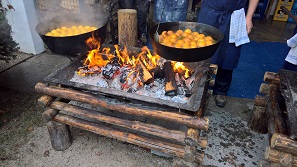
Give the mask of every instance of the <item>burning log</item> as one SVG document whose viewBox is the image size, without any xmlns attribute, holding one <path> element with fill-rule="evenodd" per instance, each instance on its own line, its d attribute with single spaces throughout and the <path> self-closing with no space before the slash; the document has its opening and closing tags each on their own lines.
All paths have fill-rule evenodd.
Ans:
<svg viewBox="0 0 297 167">
<path fill-rule="evenodd" d="M 164 77 L 164 73 L 159 66 L 156 67 L 148 71 L 153 75 L 154 79 L 163 79 Z"/>
<path fill-rule="evenodd" d="M 143 83 L 148 84 L 152 83 L 154 80 L 154 79 L 151 74 L 147 69 L 142 62 L 143 61 L 139 61 L 139 62 L 141 66 L 143 77 L 142 76 L 143 80 Z"/>
<path fill-rule="evenodd" d="M 165 95 L 170 96 L 175 96 L 177 93 L 177 86 L 176 84 L 174 72 L 172 66 L 171 61 L 168 61 L 164 63 L 163 69 L 165 76 Z"/>
</svg>

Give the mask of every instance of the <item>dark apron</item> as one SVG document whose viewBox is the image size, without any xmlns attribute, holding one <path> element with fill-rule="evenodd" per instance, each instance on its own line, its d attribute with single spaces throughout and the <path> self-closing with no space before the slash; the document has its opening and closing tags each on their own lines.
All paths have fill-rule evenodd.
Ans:
<svg viewBox="0 0 297 167">
<path fill-rule="evenodd" d="M 221 43 L 218 49 L 212 58 L 210 63 L 216 64 L 220 67 L 224 69 L 230 70 L 234 70 L 237 66 L 239 61 L 240 53 L 241 46 L 236 47 L 234 43 L 229 43 L 229 35 L 231 15 L 233 11 L 246 7 L 247 0 L 202 0 L 202 6 L 199 12 L 198 18 L 198 22 L 206 24 L 213 26 L 217 28 L 224 33 L 224 38 Z"/>
</svg>

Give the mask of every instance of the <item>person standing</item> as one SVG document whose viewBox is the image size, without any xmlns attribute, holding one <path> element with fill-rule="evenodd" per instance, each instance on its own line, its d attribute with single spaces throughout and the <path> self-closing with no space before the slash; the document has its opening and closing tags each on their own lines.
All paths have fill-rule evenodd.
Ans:
<svg viewBox="0 0 297 167">
<path fill-rule="evenodd" d="M 226 97 L 228 90 L 231 84 L 233 71 L 237 66 L 239 61 L 241 45 L 245 43 L 249 42 L 248 33 L 250 33 L 252 29 L 253 25 L 252 21 L 252 17 L 256 8 L 258 4 L 259 0 L 202 0 L 202 5 L 198 15 L 198 22 L 210 25 L 219 29 L 224 34 L 224 38 L 221 43 L 218 49 L 211 59 L 211 63 L 218 65 L 218 69 L 213 90 L 214 98 L 217 106 L 224 107 L 226 103 L 227 98 Z M 248 3 L 248 7 L 246 11 L 245 9 Z"/>
<path fill-rule="evenodd" d="M 285 59 L 285 61 L 283 65 L 282 69 L 293 71 L 297 71 L 297 32 L 294 36 L 287 40 L 287 45 L 291 48 L 288 54 Z"/>
<path fill-rule="evenodd" d="M 126 9 L 136 9 L 137 11 L 137 22 L 138 36 L 138 40 L 143 44 L 141 45 L 146 45 L 147 43 L 147 19 L 149 12 L 150 4 L 150 0 L 119 0 L 121 8 Z"/>
</svg>

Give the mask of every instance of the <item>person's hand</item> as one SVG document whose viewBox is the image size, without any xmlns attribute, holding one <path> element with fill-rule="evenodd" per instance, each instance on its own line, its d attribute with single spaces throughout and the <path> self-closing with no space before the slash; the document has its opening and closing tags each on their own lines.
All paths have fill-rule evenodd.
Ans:
<svg viewBox="0 0 297 167">
<path fill-rule="evenodd" d="M 246 25 L 247 33 L 249 34 L 251 31 L 253 27 L 253 24 L 252 19 L 246 19 Z"/>
</svg>

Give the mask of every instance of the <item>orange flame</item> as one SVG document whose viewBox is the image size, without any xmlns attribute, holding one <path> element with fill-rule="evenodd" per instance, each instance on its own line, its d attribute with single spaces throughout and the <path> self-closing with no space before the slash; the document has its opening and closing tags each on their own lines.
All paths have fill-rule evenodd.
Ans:
<svg viewBox="0 0 297 167">
<path fill-rule="evenodd" d="M 179 74 L 184 73 L 184 77 L 187 78 L 191 77 L 190 76 L 190 70 L 186 67 L 184 66 L 183 62 L 173 62 L 173 70 L 176 72 L 181 73 Z"/>
<path fill-rule="evenodd" d="M 121 51 L 118 45 L 114 45 L 115 49 L 115 54 L 110 53 L 111 48 L 103 48 L 101 52 L 100 49 L 101 45 L 100 40 L 96 40 L 93 35 L 91 38 L 87 39 L 86 43 L 92 50 L 88 52 L 87 58 L 85 59 L 84 64 L 84 65 L 88 67 L 88 69 L 95 69 L 97 70 L 105 66 L 112 61 L 113 58 L 117 57 L 118 59 L 118 63 L 122 66 L 131 66 L 129 67 L 133 69 L 136 68 L 139 64 L 139 60 L 140 62 L 141 60 L 148 70 L 150 70 L 157 67 L 159 62 L 161 58 L 159 55 L 152 55 L 150 51 L 147 46 L 142 47 L 140 53 L 136 55 L 129 54 L 127 47 L 125 47 Z M 182 62 L 172 62 L 174 71 L 184 75 L 185 79 L 186 78 L 190 77 L 190 70 L 185 67 Z M 84 72 L 78 71 L 78 74 L 82 75 L 86 74 L 86 72 Z M 90 74 L 94 73 L 92 70 L 91 72 L 87 72 L 87 75 L 88 74 Z"/>
</svg>

